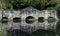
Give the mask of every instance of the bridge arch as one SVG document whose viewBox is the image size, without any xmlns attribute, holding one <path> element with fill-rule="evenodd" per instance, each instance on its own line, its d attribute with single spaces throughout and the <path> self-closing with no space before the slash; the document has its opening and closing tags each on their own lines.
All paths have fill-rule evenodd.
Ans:
<svg viewBox="0 0 60 36">
<path fill-rule="evenodd" d="M 38 17 L 38 22 L 44 22 L 44 20 L 45 22 L 44 17 Z"/>
<path fill-rule="evenodd" d="M 35 17 L 31 16 L 27 16 L 25 19 L 26 23 L 30 24 L 28 23 L 34 23 L 35 21 Z"/>
<path fill-rule="evenodd" d="M 20 22 L 21 20 L 22 19 L 18 17 L 14 17 L 16 18 L 13 18 L 13 22 Z"/>
</svg>

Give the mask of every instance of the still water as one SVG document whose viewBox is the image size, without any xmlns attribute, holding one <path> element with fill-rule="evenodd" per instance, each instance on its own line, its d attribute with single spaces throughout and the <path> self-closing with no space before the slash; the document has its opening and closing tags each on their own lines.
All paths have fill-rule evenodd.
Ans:
<svg viewBox="0 0 60 36">
<path fill-rule="evenodd" d="M 6 23 L 1 23 L 0 21 L 0 36 L 60 36 L 60 22 L 59 21 L 57 22 L 50 23 L 46 22 L 45 24 L 51 24 L 49 25 L 56 24 L 56 26 L 54 26 L 54 31 L 52 28 L 51 30 L 53 31 L 50 31 L 49 27 L 48 25 L 47 27 L 49 28 L 45 28 L 46 26 L 42 27 L 41 25 L 40 25 L 41 27 L 40 27 L 35 25 L 41 24 L 43 24 L 41 23 L 36 21 L 33 23 L 31 23 L 29 24 L 24 21 L 18 22 L 11 22 L 13 21 Z M 34 24 L 33 26 L 31 25 Z M 42 28 L 44 29 L 39 29 Z M 49 30 L 45 30 L 48 29 L 49 29 Z M 30 25 L 30 26 L 29 27 L 29 25 Z M 27 28 L 28 27 L 30 28 Z M 32 29 L 32 27 L 33 27 L 33 28 Z M 15 30 L 14 31 L 14 29 L 15 29 Z M 31 29 L 31 30 L 30 31 L 30 29 Z"/>
</svg>

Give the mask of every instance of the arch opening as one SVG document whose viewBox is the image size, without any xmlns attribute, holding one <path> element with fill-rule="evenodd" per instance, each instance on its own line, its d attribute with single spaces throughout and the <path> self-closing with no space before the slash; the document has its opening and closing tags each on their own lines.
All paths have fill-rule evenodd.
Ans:
<svg viewBox="0 0 60 36">
<path fill-rule="evenodd" d="M 15 17 L 14 19 L 13 17 L 13 22 L 21 22 L 21 18 L 17 17 Z"/>
<path fill-rule="evenodd" d="M 56 20 L 56 18 L 52 17 L 48 17 L 47 21 L 50 23 L 53 22 L 57 21 Z"/>
<path fill-rule="evenodd" d="M 25 23 L 31 24 L 35 22 L 35 18 L 32 16 L 28 16 L 29 17 L 26 17 L 25 21 L 27 22 Z"/>
<path fill-rule="evenodd" d="M 8 17 L 2 17 L 2 23 L 7 23 L 8 21 Z"/>
<path fill-rule="evenodd" d="M 38 20 L 38 22 L 44 22 L 44 17 L 39 17 Z"/>
</svg>

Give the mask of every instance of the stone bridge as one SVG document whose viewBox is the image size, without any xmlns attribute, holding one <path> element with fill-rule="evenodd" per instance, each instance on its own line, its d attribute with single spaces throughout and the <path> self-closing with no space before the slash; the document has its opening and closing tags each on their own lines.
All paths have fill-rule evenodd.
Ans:
<svg viewBox="0 0 60 36">
<path fill-rule="evenodd" d="M 20 10 L 15 11 L 17 10 L 10 10 L 0 11 L 0 19 L 4 18 L 8 18 L 8 22 L 9 20 L 8 25 L 8 29 L 12 28 L 13 29 L 19 29 L 23 31 L 28 32 L 30 33 L 35 31 L 39 29 L 42 29 L 47 30 L 51 28 L 52 27 L 54 28 L 52 29 L 56 29 L 56 23 L 58 22 L 47 23 L 49 22 L 45 19 L 48 19 L 48 17 L 53 17 L 57 19 L 55 20 L 58 20 L 57 16 L 57 12 L 54 10 L 43 10 L 41 11 L 36 9 L 32 7 L 28 7 Z M 26 23 L 25 19 L 30 16 L 33 17 L 38 20 L 38 18 L 43 17 L 44 18 L 44 22 L 40 23 L 37 21 L 33 23 L 30 24 Z M 12 22 L 17 19 L 20 20 L 21 18 L 21 22 L 18 23 Z M 50 25 L 51 27 L 49 27 Z M 52 23 L 53 23 L 53 24 L 52 25 Z"/>
<path fill-rule="evenodd" d="M 21 19 L 24 20 L 25 20 L 26 17 L 31 16 L 32 16 L 36 19 L 38 19 L 40 17 L 44 17 L 44 19 L 48 19 L 49 16 L 53 17 L 57 19 L 57 12 L 54 10 L 49 11 L 47 10 L 43 10 L 41 11 L 36 9 L 32 7 L 28 7 L 24 9 L 22 9 L 20 15 L 21 13 Z"/>
<path fill-rule="evenodd" d="M 18 11 L 14 10 L 7 10 L 3 11 L 5 10 L 0 10 L 0 20 L 2 16 L 3 17 L 7 17 L 8 19 L 12 19 L 16 17 L 18 17 L 22 19 L 23 20 L 27 19 L 26 18 L 26 17 L 31 16 L 35 18 L 36 19 L 40 18 L 38 17 L 43 17 L 44 19 L 48 19 L 49 16 L 52 17 L 56 18 L 58 20 L 57 16 L 57 12 L 54 10 L 43 10 L 41 11 L 36 9 L 32 7 L 29 7 L 25 8 L 21 10 L 16 10 Z"/>
</svg>

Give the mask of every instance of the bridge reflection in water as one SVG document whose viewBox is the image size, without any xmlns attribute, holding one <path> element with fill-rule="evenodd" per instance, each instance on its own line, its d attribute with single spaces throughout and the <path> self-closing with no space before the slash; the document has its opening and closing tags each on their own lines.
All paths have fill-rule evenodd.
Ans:
<svg viewBox="0 0 60 36">
<path fill-rule="evenodd" d="M 27 36 L 28 35 L 28 36 L 39 36 L 40 35 L 40 36 L 55 36 L 58 35 L 58 34 L 56 30 L 58 29 L 59 30 L 59 24 L 57 24 L 57 21 L 56 22 L 48 23 L 48 21 L 44 21 L 43 23 L 36 21 L 34 23 L 28 24 L 28 23 L 26 23 L 26 21 L 21 21 L 21 22 L 13 22 L 13 21 L 7 23 L 0 23 L 0 29 L 3 31 L 3 34 L 4 36 Z M 33 24 L 35 24 L 33 25 Z M 6 35 L 6 34 L 8 34 Z M 2 27 L 3 27 L 3 28 Z M 2 28 L 2 29 L 1 28 Z"/>
</svg>

